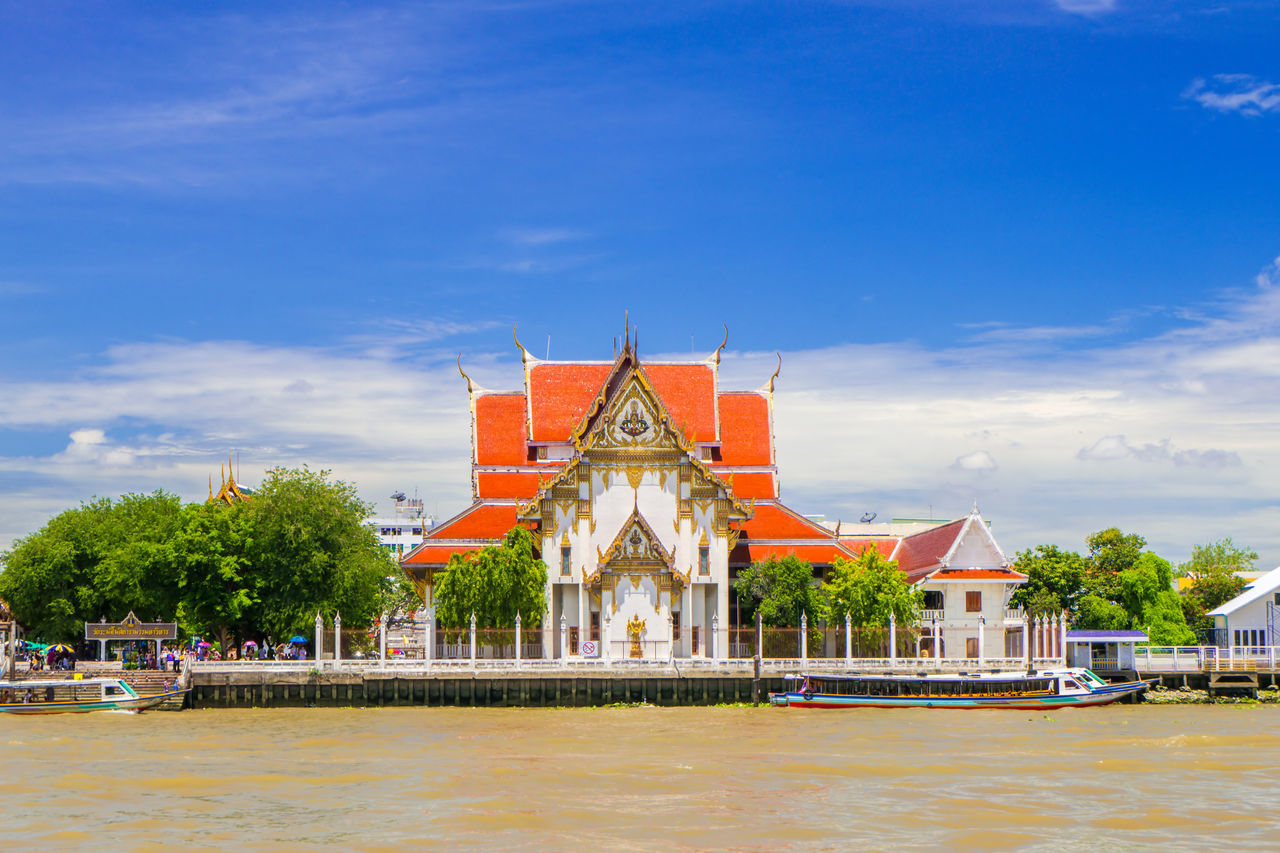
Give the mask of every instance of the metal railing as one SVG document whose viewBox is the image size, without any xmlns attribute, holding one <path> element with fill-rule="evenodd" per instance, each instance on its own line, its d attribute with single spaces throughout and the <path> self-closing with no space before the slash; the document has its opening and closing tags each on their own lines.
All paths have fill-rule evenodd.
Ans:
<svg viewBox="0 0 1280 853">
<path fill-rule="evenodd" d="M 1170 647 L 1166 646 L 1137 646 L 1134 650 L 1134 666 L 1140 672 L 1263 671 L 1276 672 L 1276 665 L 1280 655 L 1276 646 L 1231 646 L 1224 648 L 1209 646 Z"/>
</svg>

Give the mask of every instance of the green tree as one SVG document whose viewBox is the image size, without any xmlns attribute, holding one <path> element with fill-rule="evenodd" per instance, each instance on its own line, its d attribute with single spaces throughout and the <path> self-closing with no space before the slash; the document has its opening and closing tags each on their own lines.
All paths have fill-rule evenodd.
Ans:
<svg viewBox="0 0 1280 853">
<path fill-rule="evenodd" d="M 0 557 L 0 596 L 10 603 L 17 618 L 26 625 L 31 636 L 51 641 L 73 642 L 83 637 L 83 623 L 103 617 L 116 622 L 132 610 L 145 620 L 173 613 L 178 599 L 172 564 L 172 537 L 181 525 L 182 506 L 177 496 L 159 491 L 149 495 L 126 495 L 115 501 L 104 497 L 59 514 L 38 531 L 16 542 L 14 548 Z"/>
<path fill-rule="evenodd" d="M 1119 576 L 1121 572 L 1134 566 L 1145 548 L 1146 540 L 1138 534 L 1125 534 L 1113 527 L 1089 535 L 1086 539 L 1089 555 L 1089 563 L 1086 575 L 1086 586 L 1088 590 L 1117 603 L 1121 596 Z"/>
<path fill-rule="evenodd" d="M 1204 545 L 1193 545 L 1191 559 L 1178 565 L 1175 573 L 1176 577 L 1199 577 L 1210 574 L 1229 574 L 1254 570 L 1258 555 L 1253 550 L 1236 546 L 1230 536 Z"/>
<path fill-rule="evenodd" d="M 183 525 L 174 538 L 174 559 L 178 574 L 179 605 L 176 616 L 184 635 L 215 637 L 220 644 L 225 644 L 232 634 L 256 634 L 252 620 L 253 607 L 259 603 L 259 580 L 248 571 L 245 552 L 248 516 L 243 502 L 230 506 L 219 503 L 189 505 L 184 514 Z"/>
<path fill-rule="evenodd" d="M 1195 635 L 1187 626 L 1178 594 L 1172 589 L 1172 565 L 1151 551 L 1142 553 L 1131 567 L 1120 572 L 1118 577 L 1123 605 L 1131 617 L 1131 624 L 1147 631 L 1151 645 L 1191 645 L 1195 643 Z"/>
<path fill-rule="evenodd" d="M 1079 599 L 1075 616 L 1072 622 L 1073 626 L 1080 629 L 1107 630 L 1124 630 L 1130 628 L 1131 618 L 1125 608 L 1118 604 L 1094 593 L 1087 593 Z"/>
<path fill-rule="evenodd" d="M 363 522 L 373 508 L 359 499 L 354 485 L 330 478 L 330 471 L 313 471 L 305 466 L 301 469 L 271 468 L 253 498 L 235 507 L 244 516 L 241 558 L 250 581 L 244 593 L 244 627 L 252 626 L 274 640 L 313 630 L 317 611 L 329 617 L 340 611 L 345 626 L 358 627 L 370 624 L 379 614 L 385 586 L 400 570 L 378 543 L 375 532 Z"/>
<path fill-rule="evenodd" d="M 824 612 L 824 602 L 814 578 L 811 564 L 793 555 L 781 558 L 771 557 L 767 560 L 754 562 L 741 572 L 734 586 L 740 600 L 760 615 L 763 624 L 773 627 L 800 627 L 801 614 L 806 614 L 811 625 L 816 624 Z"/>
<path fill-rule="evenodd" d="M 859 627 L 888 625 L 891 613 L 897 623 L 906 626 L 914 624 L 923 605 L 923 591 L 916 589 L 908 582 L 906 573 L 899 569 L 896 561 L 888 560 L 875 548 L 867 548 L 854 560 L 836 559 L 831 575 L 819 590 L 824 604 L 823 612 L 828 620 L 839 623 L 848 615 L 852 624 Z"/>
<path fill-rule="evenodd" d="M 1065 610 L 1076 613 L 1089 569 L 1089 563 L 1076 552 L 1064 551 L 1055 545 L 1044 544 L 1017 553 L 1016 569 L 1028 576 L 1027 582 L 1018 588 L 1010 600 L 1011 605 L 1022 608 L 1034 616 L 1057 614 Z"/>
<path fill-rule="evenodd" d="M 475 614 L 478 628 L 511 628 L 518 613 L 524 628 L 540 627 L 546 610 L 547 567 L 543 561 L 534 557 L 532 537 L 526 528 L 517 525 L 508 532 L 502 544 L 452 556 L 445 570 L 437 576 L 433 596 L 438 621 L 442 628 L 457 629 L 469 627 L 471 615 Z"/>
</svg>

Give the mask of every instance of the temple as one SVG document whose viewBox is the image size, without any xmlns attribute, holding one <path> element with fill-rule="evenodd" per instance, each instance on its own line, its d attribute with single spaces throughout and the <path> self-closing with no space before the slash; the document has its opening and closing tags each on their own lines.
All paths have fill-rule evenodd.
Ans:
<svg viewBox="0 0 1280 853">
<path fill-rule="evenodd" d="M 425 603 L 430 604 L 434 579 L 453 555 L 497 543 L 513 525 L 527 526 L 549 571 L 541 644 L 546 657 L 592 656 L 658 658 L 751 656 L 733 634 L 744 619 L 731 585 L 739 570 L 756 561 L 793 554 L 810 563 L 820 579 L 838 558 L 852 559 L 869 547 L 893 558 L 926 593 L 926 615 L 916 653 L 945 654 L 948 637 L 976 656 L 998 657 L 1011 652 L 1022 624 L 1006 623 L 1008 597 L 1025 578 L 1012 569 L 976 510 L 955 522 L 908 527 L 852 525 L 849 532 L 808 519 L 780 501 L 773 435 L 774 374 L 756 391 L 724 390 L 719 385 L 720 346 L 707 358 L 687 361 L 641 361 L 630 329 L 613 361 L 565 362 L 536 359 L 516 340 L 522 358 L 524 389 L 498 392 L 480 387 L 458 366 L 468 388 L 472 426 L 472 505 L 430 531 L 401 564 Z"/>
</svg>

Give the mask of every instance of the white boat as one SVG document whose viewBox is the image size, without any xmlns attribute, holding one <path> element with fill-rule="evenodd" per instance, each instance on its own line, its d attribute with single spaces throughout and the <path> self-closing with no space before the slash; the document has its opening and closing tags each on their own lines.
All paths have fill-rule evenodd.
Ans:
<svg viewBox="0 0 1280 853">
<path fill-rule="evenodd" d="M 125 680 L 114 678 L 92 678 L 88 679 L 65 679 L 0 681 L 0 713 L 22 714 L 77 713 L 104 710 L 125 710 L 138 712 L 156 707 L 167 701 L 185 695 L 189 688 L 179 688 L 158 694 L 141 697 Z"/>
<path fill-rule="evenodd" d="M 1039 709 L 1101 705 L 1139 694 L 1148 689 L 1152 682 L 1142 681 L 1109 684 L 1086 668 L 1062 668 L 1038 671 L 894 674 L 872 675 L 789 675 L 785 677 L 796 683 L 794 690 L 770 694 L 770 703 L 781 706 L 807 708 L 905 707 Z"/>
</svg>

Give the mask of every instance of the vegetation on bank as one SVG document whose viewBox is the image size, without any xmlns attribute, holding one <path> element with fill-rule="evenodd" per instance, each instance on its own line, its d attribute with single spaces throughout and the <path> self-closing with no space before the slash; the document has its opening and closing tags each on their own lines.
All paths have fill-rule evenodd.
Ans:
<svg viewBox="0 0 1280 853">
<path fill-rule="evenodd" d="M 516 616 L 520 616 L 522 628 L 540 627 L 546 612 L 547 565 L 533 556 L 533 537 L 525 527 L 516 526 L 507 533 L 502 544 L 451 556 L 445 570 L 437 575 L 433 590 L 433 597 L 438 623 L 444 629 L 469 629 L 473 613 L 479 628 L 505 629 L 514 627 Z"/>
<path fill-rule="evenodd" d="M 0 594 L 32 636 L 53 642 L 73 642 L 82 638 L 85 621 L 119 621 L 132 611 L 142 620 L 177 621 L 182 636 L 197 634 L 223 642 L 248 639 L 284 640 L 294 634 L 311 635 L 316 613 L 341 614 L 345 626 L 357 628 L 371 624 L 382 611 L 407 597 L 400 571 L 364 521 L 373 508 L 360 500 L 353 485 L 305 468 L 272 468 L 252 498 L 234 503 L 182 503 L 176 495 L 162 491 L 98 499 L 62 513 L 0 557 Z"/>
<path fill-rule="evenodd" d="M 1010 602 L 1037 616 L 1067 611 L 1073 628 L 1108 630 L 1138 629 L 1146 631 L 1152 645 L 1191 645 L 1207 640 L 1214 621 L 1205 614 L 1240 593 L 1246 582 L 1233 573 L 1252 569 L 1258 554 L 1236 546 L 1230 538 L 1194 547 L 1191 559 L 1175 568 L 1168 561 L 1147 549 L 1145 538 L 1109 527 L 1086 538 L 1088 553 L 1083 555 L 1046 544 L 1017 553 L 1015 567 L 1029 577 Z M 1173 588 L 1174 577 L 1192 578 L 1192 584 L 1181 595 Z"/>
</svg>

